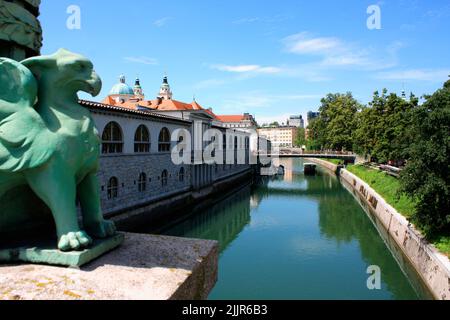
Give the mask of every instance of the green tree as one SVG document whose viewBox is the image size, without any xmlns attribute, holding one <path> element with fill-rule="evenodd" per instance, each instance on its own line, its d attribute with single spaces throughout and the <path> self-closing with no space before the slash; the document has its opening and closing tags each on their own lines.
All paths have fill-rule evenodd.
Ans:
<svg viewBox="0 0 450 320">
<path fill-rule="evenodd" d="M 356 130 L 356 115 L 361 106 L 353 97 L 351 93 L 342 94 L 338 93 L 334 94 L 329 94 L 321 100 L 320 114 L 318 118 L 313 121 L 310 125 L 310 129 L 313 133 L 311 139 L 314 139 L 314 145 L 320 145 L 322 149 L 330 149 L 338 151 L 347 150 L 352 150 L 353 144 L 353 131 Z"/>
<path fill-rule="evenodd" d="M 308 130 L 307 149 L 310 150 L 322 150 L 325 144 L 325 124 L 323 120 L 319 118 L 315 118 L 317 119 L 312 119 L 308 125 Z"/>
<path fill-rule="evenodd" d="M 276 121 L 274 122 L 273 122 L 270 124 L 268 125 L 271 127 L 278 127 L 281 125 Z"/>
<path fill-rule="evenodd" d="M 353 134 L 354 147 L 355 151 L 366 156 L 371 156 L 371 158 L 378 162 L 384 163 L 390 160 L 396 161 L 405 159 L 406 155 L 404 151 L 408 140 L 406 134 L 406 130 L 410 125 L 410 118 L 411 110 L 418 105 L 418 99 L 411 95 L 409 102 L 392 93 L 388 95 L 385 88 L 380 96 L 378 92 L 375 92 L 373 98 L 368 107 L 364 107 L 360 113 L 356 116 L 356 129 Z"/>
<path fill-rule="evenodd" d="M 297 147 L 301 147 L 307 144 L 305 133 L 305 129 L 303 128 L 298 128 L 297 133 L 295 140 L 295 144 Z"/>
<path fill-rule="evenodd" d="M 356 129 L 353 134 L 354 147 L 353 148 L 355 152 L 361 155 L 368 156 L 373 155 L 373 149 L 376 143 L 376 136 L 375 134 L 379 119 L 377 112 L 372 108 L 364 106 L 361 111 L 357 114 L 355 119 L 356 123 Z"/>
<path fill-rule="evenodd" d="M 413 219 L 423 228 L 426 233 L 430 234 L 450 231 L 450 122 L 450 81 L 447 81 L 442 89 L 437 90 L 432 96 L 425 97 L 427 102 L 411 111 L 411 124 L 408 131 L 410 137 L 414 137 L 414 141 L 406 148 L 410 159 L 401 174 L 401 190 L 416 200 L 416 211 Z"/>
</svg>

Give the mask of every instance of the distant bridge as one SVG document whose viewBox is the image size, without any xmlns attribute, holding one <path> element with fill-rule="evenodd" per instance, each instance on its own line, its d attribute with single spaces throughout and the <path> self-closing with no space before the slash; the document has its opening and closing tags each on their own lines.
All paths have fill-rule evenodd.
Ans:
<svg viewBox="0 0 450 320">
<path fill-rule="evenodd" d="M 351 153 L 337 152 L 330 151 L 328 152 L 305 152 L 301 149 L 293 148 L 291 149 L 283 148 L 279 150 L 279 153 L 274 153 L 267 155 L 271 157 L 288 158 L 293 158 L 291 157 L 300 158 L 312 158 L 331 159 L 335 159 L 344 160 L 352 162 L 355 162 L 357 156 Z M 260 156 L 266 155 L 268 154 L 260 153 Z"/>
</svg>

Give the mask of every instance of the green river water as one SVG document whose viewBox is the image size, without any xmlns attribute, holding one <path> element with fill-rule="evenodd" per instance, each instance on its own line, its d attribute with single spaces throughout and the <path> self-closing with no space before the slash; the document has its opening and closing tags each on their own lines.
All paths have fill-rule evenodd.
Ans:
<svg viewBox="0 0 450 320">
<path fill-rule="evenodd" d="M 285 176 L 257 185 L 244 187 L 220 200 L 209 208 L 192 212 L 187 218 L 165 229 L 161 233 L 167 235 L 218 240 L 220 244 L 219 279 L 209 298 L 214 299 L 417 299 L 427 297 L 421 290 L 414 290 L 412 285 L 417 279 L 407 278 L 368 216 L 349 191 L 344 188 L 337 177 L 321 169 L 316 176 L 304 176 L 302 159 L 281 159 L 281 163 L 287 168 Z M 381 271 L 381 289 L 369 290 L 367 284 L 369 266 L 378 266 Z"/>
</svg>

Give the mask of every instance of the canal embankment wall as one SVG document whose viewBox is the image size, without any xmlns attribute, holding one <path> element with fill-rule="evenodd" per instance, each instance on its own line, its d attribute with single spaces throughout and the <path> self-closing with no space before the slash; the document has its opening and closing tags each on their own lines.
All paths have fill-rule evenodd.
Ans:
<svg viewBox="0 0 450 320">
<path fill-rule="evenodd" d="M 160 227 L 185 216 L 192 208 L 201 209 L 212 204 L 215 196 L 252 182 L 254 175 L 253 169 L 246 169 L 231 176 L 225 177 L 200 190 L 190 190 L 173 194 L 169 194 L 163 198 L 133 207 L 129 207 L 123 210 L 107 215 L 107 217 L 115 222 L 119 230 L 131 232 L 145 232 L 157 230 Z"/>
<path fill-rule="evenodd" d="M 381 224 L 384 229 L 395 242 L 409 262 L 413 267 L 435 299 L 442 300 L 450 300 L 450 262 L 448 258 L 442 254 L 432 245 L 426 241 L 424 236 L 402 215 L 390 205 L 373 189 L 364 181 L 349 171 L 342 169 L 340 172 L 340 178 L 349 184 L 352 188 L 353 192 L 376 218 Z"/>
<path fill-rule="evenodd" d="M 306 161 L 311 161 L 309 162 L 315 163 L 329 170 L 338 175 L 340 170 L 341 166 L 337 165 L 327 161 L 321 159 L 311 158 L 305 158 Z"/>
<path fill-rule="evenodd" d="M 338 175 L 342 181 L 344 181 L 366 211 L 370 213 L 372 219 L 376 220 L 375 222 L 378 229 L 382 228 L 388 237 L 395 242 L 396 247 L 390 246 L 391 251 L 395 251 L 397 247 L 401 250 L 401 254 L 393 252 L 397 259 L 400 257 L 407 259 L 408 264 L 414 268 L 415 272 L 420 278 L 425 286 L 435 299 L 442 300 L 450 300 L 450 262 L 447 256 L 440 253 L 432 244 L 428 243 L 423 235 L 402 215 L 395 209 L 381 196 L 363 180 L 347 170 L 340 168 L 339 166 L 323 160 L 317 159 L 309 159 L 307 160 L 320 165 Z"/>
</svg>

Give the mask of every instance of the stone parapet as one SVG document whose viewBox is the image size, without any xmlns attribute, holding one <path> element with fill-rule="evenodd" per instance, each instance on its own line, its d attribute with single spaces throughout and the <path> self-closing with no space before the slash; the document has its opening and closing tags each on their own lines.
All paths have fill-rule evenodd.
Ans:
<svg viewBox="0 0 450 320">
<path fill-rule="evenodd" d="M 30 264 L 6 266 L 0 266 L 0 299 L 29 300 L 174 300 L 206 299 L 217 281 L 218 257 L 218 243 L 214 241 L 125 233 L 125 241 L 121 247 L 78 269 L 73 269 Z"/>
</svg>

